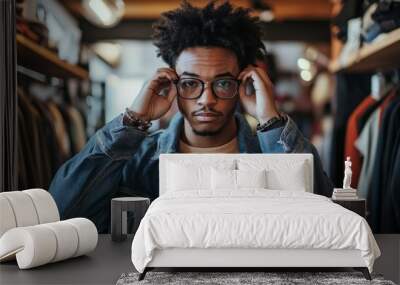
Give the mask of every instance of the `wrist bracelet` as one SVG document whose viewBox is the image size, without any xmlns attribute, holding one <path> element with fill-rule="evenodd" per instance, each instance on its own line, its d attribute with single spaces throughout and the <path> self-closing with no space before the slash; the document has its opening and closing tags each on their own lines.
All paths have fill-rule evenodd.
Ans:
<svg viewBox="0 0 400 285">
<path fill-rule="evenodd" d="M 125 112 L 123 116 L 123 124 L 129 126 L 133 127 L 141 131 L 147 131 L 150 127 L 152 124 L 150 120 L 144 120 L 140 118 L 139 117 L 135 112 L 127 108 L 126 108 Z"/>
<path fill-rule="evenodd" d="M 258 123 L 256 129 L 258 131 L 259 131 L 263 132 L 273 128 L 276 124 L 285 122 L 286 121 L 285 117 L 280 114 L 278 114 L 278 116 L 273 117 L 266 122 L 262 124 Z"/>
</svg>

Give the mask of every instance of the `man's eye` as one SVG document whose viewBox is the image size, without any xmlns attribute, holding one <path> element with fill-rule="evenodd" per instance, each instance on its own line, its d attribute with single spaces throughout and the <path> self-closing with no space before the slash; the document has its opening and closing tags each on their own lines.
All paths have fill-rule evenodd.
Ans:
<svg viewBox="0 0 400 285">
<path fill-rule="evenodd" d="M 181 82 L 181 87 L 184 88 L 194 88 L 198 87 L 199 83 L 195 80 L 185 80 Z"/>
<path fill-rule="evenodd" d="M 227 89 L 231 88 L 231 87 L 233 84 L 232 80 L 218 80 L 216 86 L 217 84 L 217 87 L 225 89 Z"/>
</svg>

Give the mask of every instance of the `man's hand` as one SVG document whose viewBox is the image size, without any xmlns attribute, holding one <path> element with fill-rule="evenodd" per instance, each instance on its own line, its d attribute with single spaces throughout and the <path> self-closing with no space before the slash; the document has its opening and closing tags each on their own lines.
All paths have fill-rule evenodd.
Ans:
<svg viewBox="0 0 400 285">
<path fill-rule="evenodd" d="M 145 83 L 133 103 L 130 109 L 136 113 L 142 120 L 155 120 L 161 117 L 168 112 L 177 93 L 173 81 L 179 79 L 174 69 L 168 68 L 160 68 L 150 80 Z M 159 94 L 162 90 L 164 94 Z"/>
<path fill-rule="evenodd" d="M 266 122 L 273 117 L 279 116 L 275 103 L 274 97 L 273 86 L 266 73 L 263 69 L 253 66 L 248 66 L 239 74 L 238 79 L 242 81 L 239 91 L 240 97 L 240 101 L 243 108 L 246 112 L 257 119 L 262 124 Z M 251 80 L 255 90 L 255 94 L 246 94 L 246 85 L 250 83 L 246 81 Z"/>
</svg>

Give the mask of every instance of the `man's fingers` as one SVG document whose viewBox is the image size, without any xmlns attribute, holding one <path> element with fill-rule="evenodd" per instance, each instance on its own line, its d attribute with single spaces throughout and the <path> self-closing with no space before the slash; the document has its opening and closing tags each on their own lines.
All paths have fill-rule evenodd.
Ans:
<svg viewBox="0 0 400 285">
<path fill-rule="evenodd" d="M 262 79 L 259 75 L 255 70 L 249 70 L 244 76 L 243 74 L 242 82 L 241 86 L 242 84 L 246 88 L 246 92 L 250 92 L 250 90 L 254 88 L 255 89 L 251 91 L 257 93 L 256 90 L 258 90 L 263 89 L 263 88 L 265 84 Z M 251 84 L 253 88 L 252 88 L 248 85 Z M 248 95 L 252 95 L 254 94 L 250 94 Z"/>
<path fill-rule="evenodd" d="M 244 93 L 246 92 L 245 89 L 244 85 L 241 85 L 239 89 L 239 98 L 240 104 L 246 113 L 248 113 L 252 115 L 254 115 L 254 112 L 256 104 L 256 100 L 255 96 L 248 96 Z"/>
<path fill-rule="evenodd" d="M 239 99 L 244 103 L 249 103 L 254 102 L 255 104 L 255 96 L 248 96 L 245 84 L 241 84 L 239 88 Z"/>
<path fill-rule="evenodd" d="M 254 75 L 254 73 L 260 78 L 263 83 L 264 81 L 265 86 L 272 86 L 272 83 L 269 78 L 266 72 L 266 71 L 259 67 L 249 66 L 243 70 L 239 75 L 238 79 L 244 81 L 248 76 L 246 75 L 253 73 Z"/>
<path fill-rule="evenodd" d="M 169 70 L 163 70 L 165 71 L 160 71 L 159 76 L 158 82 L 160 83 L 159 88 L 160 88 L 160 92 L 158 92 L 161 98 L 167 101 L 170 103 L 174 100 L 177 94 L 176 88 L 174 83 L 173 82 L 177 76 L 174 74 Z"/>
<path fill-rule="evenodd" d="M 150 89 L 151 89 L 156 93 L 158 93 L 155 95 L 167 96 L 167 92 L 169 92 L 170 89 L 174 87 L 174 82 L 176 78 L 176 75 L 172 74 L 171 72 L 165 71 L 161 71 L 155 76 L 157 77 L 153 79 L 153 81 L 150 85 Z M 167 87 L 168 91 L 164 91 Z"/>
<path fill-rule="evenodd" d="M 177 95 L 177 90 L 175 86 L 176 85 L 171 84 L 170 87 L 169 91 L 166 98 L 170 104 L 173 100 L 174 100 Z"/>
<path fill-rule="evenodd" d="M 175 70 L 171 68 L 158 68 L 156 73 L 158 73 L 167 72 L 176 77 L 178 77 Z"/>
<path fill-rule="evenodd" d="M 259 75 L 265 83 L 268 86 L 272 86 L 272 83 L 266 71 L 261 68 L 257 67 L 256 66 L 255 70 Z"/>
<path fill-rule="evenodd" d="M 178 76 L 174 70 L 170 68 L 159 68 L 156 73 L 153 77 L 153 81 L 155 81 L 158 83 L 163 83 L 163 81 L 168 81 L 173 82 L 178 79 Z"/>
<path fill-rule="evenodd" d="M 178 76 L 174 69 L 168 68 L 160 68 L 158 72 L 161 73 L 166 73 L 170 75 L 173 80 L 177 80 L 178 78 Z"/>
<path fill-rule="evenodd" d="M 243 80 L 243 78 L 248 72 L 249 74 L 249 70 L 250 72 L 252 67 L 249 66 L 247 67 L 239 74 L 238 78 L 239 80 Z"/>
<path fill-rule="evenodd" d="M 168 81 L 173 82 L 175 80 L 176 76 L 175 76 L 169 72 L 164 71 L 159 73 L 158 73 L 155 80 L 159 82 Z"/>
</svg>

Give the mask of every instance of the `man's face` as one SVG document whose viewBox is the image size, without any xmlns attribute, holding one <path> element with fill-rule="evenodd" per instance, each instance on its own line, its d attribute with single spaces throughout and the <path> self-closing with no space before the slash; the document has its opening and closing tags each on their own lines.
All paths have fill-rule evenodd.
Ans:
<svg viewBox="0 0 400 285">
<path fill-rule="evenodd" d="M 219 134 L 232 118 L 239 95 L 237 94 L 234 98 L 228 99 L 220 99 L 214 94 L 210 83 L 214 80 L 220 78 L 236 78 L 239 73 L 239 66 L 235 54 L 227 49 L 214 47 L 210 48 L 200 47 L 185 49 L 178 57 L 175 68 L 179 78 L 197 78 L 207 83 L 200 98 L 194 99 L 184 99 L 178 96 L 177 100 L 179 109 L 196 134 L 206 136 Z"/>
</svg>

